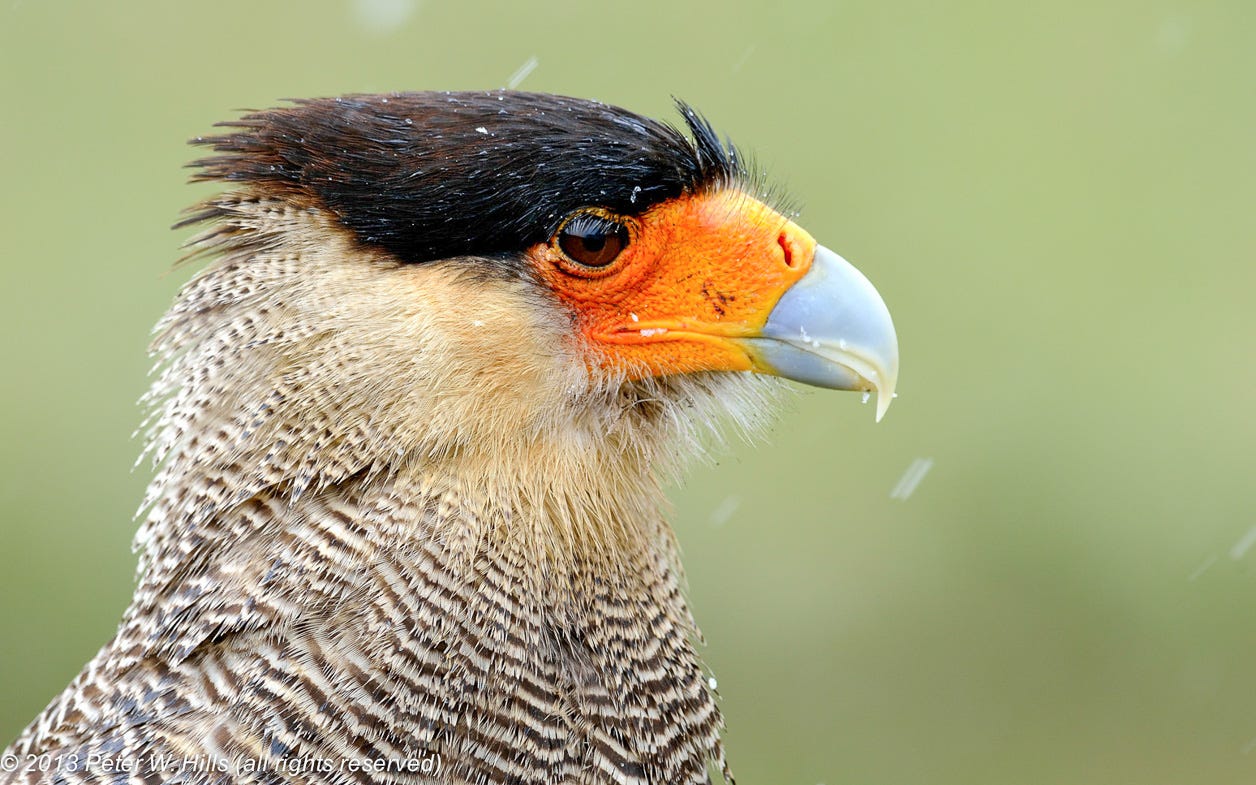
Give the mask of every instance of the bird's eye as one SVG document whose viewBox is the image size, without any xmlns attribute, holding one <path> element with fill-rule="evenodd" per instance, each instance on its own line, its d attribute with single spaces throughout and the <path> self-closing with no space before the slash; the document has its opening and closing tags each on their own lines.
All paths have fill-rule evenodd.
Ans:
<svg viewBox="0 0 1256 785">
<path fill-rule="evenodd" d="M 591 268 L 602 268 L 612 263 L 627 245 L 630 238 L 628 229 L 624 224 L 599 214 L 590 212 L 582 212 L 570 219 L 560 230 L 556 236 L 558 246 L 568 258 L 580 265 Z"/>
</svg>

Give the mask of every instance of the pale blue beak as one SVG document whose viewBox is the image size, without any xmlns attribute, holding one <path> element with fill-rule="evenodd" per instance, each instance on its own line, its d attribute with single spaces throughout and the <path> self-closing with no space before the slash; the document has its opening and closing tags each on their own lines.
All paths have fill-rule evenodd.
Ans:
<svg viewBox="0 0 1256 785">
<path fill-rule="evenodd" d="M 758 337 L 740 339 L 762 371 L 808 384 L 834 389 L 875 392 L 877 396 L 876 421 L 881 421 L 893 398 L 898 374 L 899 360 L 896 332 L 887 306 L 867 278 L 839 255 L 822 246 L 817 246 L 811 269 L 780 298 Z"/>
</svg>

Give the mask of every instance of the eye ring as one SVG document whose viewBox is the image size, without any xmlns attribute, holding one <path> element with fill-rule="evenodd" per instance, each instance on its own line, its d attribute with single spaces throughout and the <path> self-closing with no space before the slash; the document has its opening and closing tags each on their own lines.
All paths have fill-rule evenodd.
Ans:
<svg viewBox="0 0 1256 785">
<path fill-rule="evenodd" d="M 554 234 L 552 243 L 563 256 L 574 265 L 577 272 L 595 273 L 603 271 L 615 262 L 633 238 L 628 225 L 622 218 L 599 210 L 585 209 L 571 215 Z"/>
</svg>

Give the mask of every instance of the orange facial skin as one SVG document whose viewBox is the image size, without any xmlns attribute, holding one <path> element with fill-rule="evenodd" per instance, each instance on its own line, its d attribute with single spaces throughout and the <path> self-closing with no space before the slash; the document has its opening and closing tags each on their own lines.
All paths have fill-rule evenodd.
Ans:
<svg viewBox="0 0 1256 785">
<path fill-rule="evenodd" d="M 613 262 L 601 268 L 584 267 L 566 256 L 554 241 L 532 247 L 527 254 L 539 275 L 577 315 L 578 328 L 594 355 L 590 362 L 633 379 L 699 371 L 753 371 L 753 361 L 734 339 L 758 335 L 782 294 L 809 270 L 817 243 L 805 230 L 763 203 L 739 191 L 726 189 L 683 196 L 656 205 L 638 217 L 614 217 L 629 228 L 630 242 Z"/>
</svg>

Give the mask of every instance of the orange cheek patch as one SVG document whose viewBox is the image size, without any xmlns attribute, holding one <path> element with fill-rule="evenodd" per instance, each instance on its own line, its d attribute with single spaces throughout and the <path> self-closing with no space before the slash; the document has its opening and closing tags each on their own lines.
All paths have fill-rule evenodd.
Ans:
<svg viewBox="0 0 1256 785">
<path fill-rule="evenodd" d="M 625 373 L 631 378 L 708 370 L 750 370 L 750 359 L 729 339 L 757 334 L 785 290 L 805 274 L 815 253 L 815 241 L 807 232 L 761 202 L 735 190 L 683 196 L 658 205 L 635 219 L 626 219 L 632 239 L 617 259 L 606 267 L 595 271 L 575 270 L 553 243 L 535 246 L 528 254 L 541 277 L 576 314 L 579 328 L 591 353 L 590 364 Z"/>
</svg>

